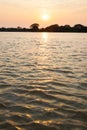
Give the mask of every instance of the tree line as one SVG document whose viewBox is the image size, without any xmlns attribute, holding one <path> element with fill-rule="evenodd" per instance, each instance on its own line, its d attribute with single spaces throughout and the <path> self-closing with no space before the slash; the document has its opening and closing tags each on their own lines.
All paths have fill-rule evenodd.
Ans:
<svg viewBox="0 0 87 130">
<path fill-rule="evenodd" d="M 35 23 L 31 24 L 29 28 L 23 28 L 19 26 L 16 28 L 10 27 L 12 28 L 1 27 L 0 30 L 2 32 L 87 32 L 87 26 L 81 25 L 82 24 L 77 24 L 72 27 L 69 25 L 59 26 L 58 24 L 54 24 L 46 27 L 44 28 L 39 28 L 39 24 L 38 23 Z"/>
</svg>

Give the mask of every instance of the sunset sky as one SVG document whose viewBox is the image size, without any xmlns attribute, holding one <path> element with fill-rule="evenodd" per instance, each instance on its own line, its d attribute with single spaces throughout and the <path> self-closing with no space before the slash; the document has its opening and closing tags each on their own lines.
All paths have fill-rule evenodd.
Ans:
<svg viewBox="0 0 87 130">
<path fill-rule="evenodd" d="M 70 24 L 72 26 L 78 23 L 83 24 L 87 26 L 87 0 L 0 0 L 0 27 L 4 26 L 5 27 L 18 27 L 16 26 L 28 27 L 33 23 L 39 23 L 40 25 L 40 27 L 44 27 L 48 25 L 55 24 L 63 25 L 68 24 Z"/>
</svg>

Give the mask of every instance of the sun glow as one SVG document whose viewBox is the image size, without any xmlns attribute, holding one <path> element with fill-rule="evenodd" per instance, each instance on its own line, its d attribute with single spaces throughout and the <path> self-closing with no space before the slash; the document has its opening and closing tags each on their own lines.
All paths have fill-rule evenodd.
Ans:
<svg viewBox="0 0 87 130">
<path fill-rule="evenodd" d="M 42 15 L 42 19 L 45 21 L 49 20 L 49 16 L 47 14 L 43 14 L 45 15 Z"/>
</svg>

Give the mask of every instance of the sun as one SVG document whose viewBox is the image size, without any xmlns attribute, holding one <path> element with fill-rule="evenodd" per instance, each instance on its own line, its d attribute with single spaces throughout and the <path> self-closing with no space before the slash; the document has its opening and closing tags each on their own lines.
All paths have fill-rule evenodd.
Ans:
<svg viewBox="0 0 87 130">
<path fill-rule="evenodd" d="M 44 14 L 43 16 L 42 14 L 42 20 L 46 21 L 49 20 L 49 15 L 48 14 Z"/>
</svg>

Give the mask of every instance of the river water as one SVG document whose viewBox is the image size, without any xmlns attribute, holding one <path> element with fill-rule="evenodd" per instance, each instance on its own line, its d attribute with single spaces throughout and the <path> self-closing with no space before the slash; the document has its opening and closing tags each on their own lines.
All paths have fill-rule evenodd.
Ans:
<svg viewBox="0 0 87 130">
<path fill-rule="evenodd" d="M 1 32 L 0 35 L 0 130 L 87 130 L 87 34 L 85 33 L 21 33 L 17 32 L 15 33 Z"/>
</svg>

